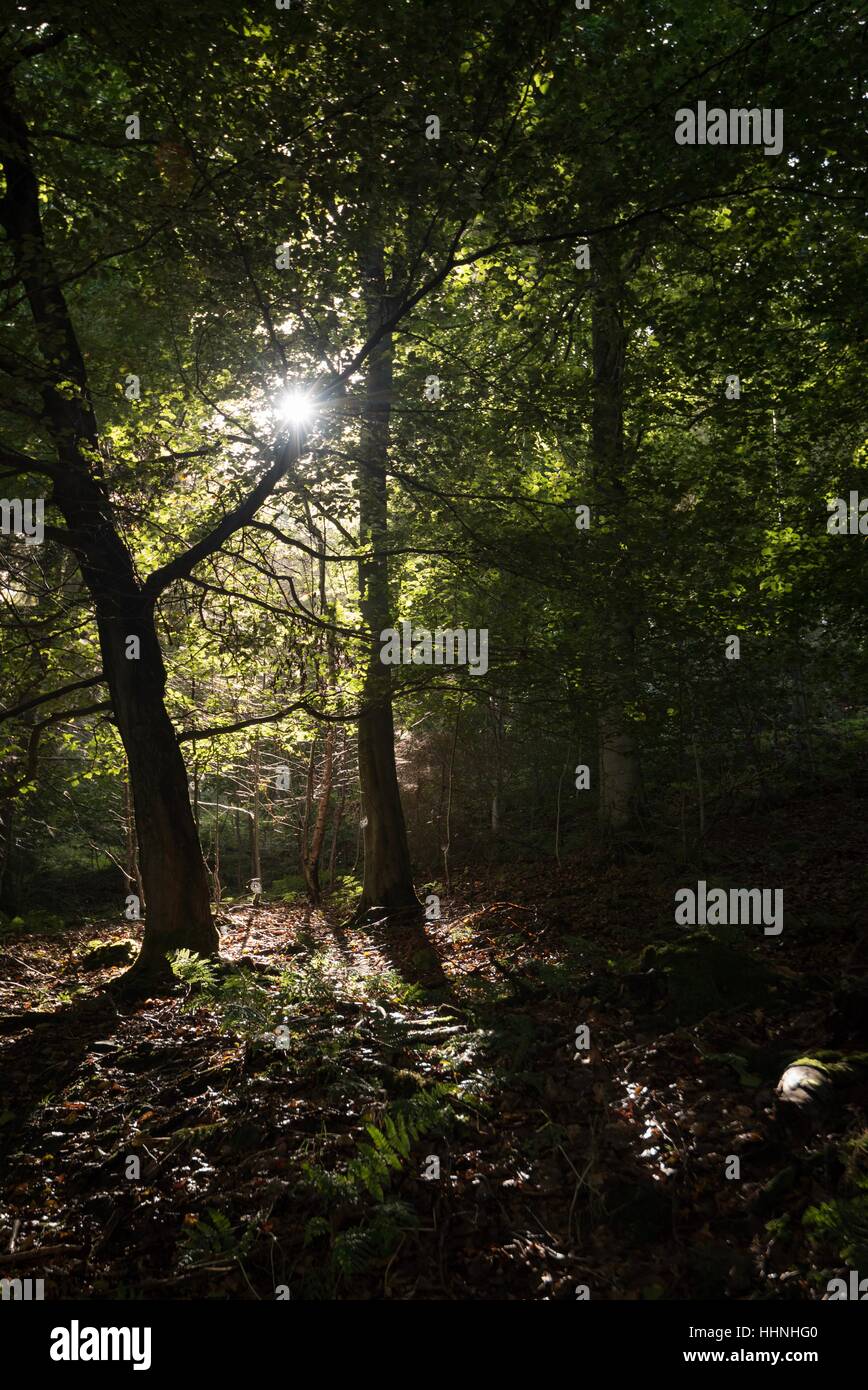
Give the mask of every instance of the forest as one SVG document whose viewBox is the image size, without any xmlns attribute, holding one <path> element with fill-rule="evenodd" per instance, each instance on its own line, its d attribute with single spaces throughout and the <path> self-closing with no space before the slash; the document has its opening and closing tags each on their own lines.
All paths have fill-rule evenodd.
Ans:
<svg viewBox="0 0 868 1390">
<path fill-rule="evenodd" d="M 3 1302 L 440 1301 L 703 1302 L 714 1319 L 868 1298 L 868 548 L 866 13 L 849 0 L 147 0 L 9 0 L 0 17 L 0 1274 Z"/>
</svg>

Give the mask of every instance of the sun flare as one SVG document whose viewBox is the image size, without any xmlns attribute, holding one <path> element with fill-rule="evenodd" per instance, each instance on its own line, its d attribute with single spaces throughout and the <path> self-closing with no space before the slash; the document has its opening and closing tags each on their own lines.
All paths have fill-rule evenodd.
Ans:
<svg viewBox="0 0 868 1390">
<path fill-rule="evenodd" d="M 298 389 L 290 389 L 282 394 L 278 399 L 276 405 L 277 415 L 283 424 L 299 429 L 308 424 L 314 414 L 314 405 L 307 393 Z"/>
</svg>

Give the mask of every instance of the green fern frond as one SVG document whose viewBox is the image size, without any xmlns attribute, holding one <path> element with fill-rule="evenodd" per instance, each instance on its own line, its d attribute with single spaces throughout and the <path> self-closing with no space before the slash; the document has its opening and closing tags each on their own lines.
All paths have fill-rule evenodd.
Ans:
<svg viewBox="0 0 868 1390">
<path fill-rule="evenodd" d="M 203 958 L 186 948 L 181 948 L 168 957 L 173 974 L 183 983 L 189 985 L 197 985 L 208 990 L 216 985 L 216 968 L 213 962 Z"/>
</svg>

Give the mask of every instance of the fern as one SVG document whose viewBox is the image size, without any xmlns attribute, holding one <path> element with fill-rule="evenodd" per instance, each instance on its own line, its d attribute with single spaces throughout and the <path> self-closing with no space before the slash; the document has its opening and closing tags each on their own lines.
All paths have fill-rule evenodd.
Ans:
<svg viewBox="0 0 868 1390">
<path fill-rule="evenodd" d="M 350 1160 L 344 1173 L 330 1172 L 317 1165 L 303 1163 L 302 1172 L 309 1185 L 329 1204 L 357 1203 L 368 1196 L 383 1203 L 395 1174 L 403 1170 L 411 1156 L 412 1146 L 427 1133 L 447 1127 L 453 1121 L 456 1098 L 456 1087 L 443 1083 L 435 1083 L 407 1100 L 397 1100 L 387 1106 L 377 1122 L 370 1115 L 364 1124 L 369 1141 L 358 1142 L 354 1157 Z"/>
<path fill-rule="evenodd" d="M 415 1215 L 405 1203 L 393 1200 L 381 1205 L 369 1223 L 340 1233 L 336 1236 L 332 1251 L 332 1262 L 335 1273 L 345 1276 L 364 1273 L 373 1266 L 390 1258 L 403 1234 L 415 1225 Z"/>
<path fill-rule="evenodd" d="M 234 1231 L 231 1223 L 225 1214 L 210 1207 L 204 1216 L 194 1216 L 186 1218 L 179 1244 L 179 1263 L 183 1266 L 189 1266 L 211 1258 L 237 1258 L 246 1253 L 256 1234 L 252 1226 L 239 1236 Z"/>
<path fill-rule="evenodd" d="M 862 1268 L 868 1265 L 868 1194 L 864 1191 L 853 1197 L 836 1199 L 808 1208 L 803 1217 L 803 1223 L 812 1242 L 824 1242 L 830 1245 L 841 1259 L 851 1268 Z"/>
<path fill-rule="evenodd" d="M 305 1225 L 303 1241 L 303 1245 L 306 1247 L 318 1240 L 331 1234 L 331 1226 L 328 1220 L 321 1216 L 316 1216 L 309 1219 Z"/>
<path fill-rule="evenodd" d="M 309 1297 L 333 1297 L 340 1282 L 388 1262 L 403 1237 L 415 1224 L 414 1214 L 408 1205 L 388 1193 L 390 1184 L 411 1160 L 413 1145 L 427 1133 L 448 1127 L 454 1119 L 459 1092 L 456 1086 L 440 1082 L 426 1087 L 407 1099 L 395 1100 L 365 1122 L 366 1140 L 359 1142 L 345 1172 L 331 1172 L 310 1163 L 303 1164 L 303 1177 L 333 1213 L 333 1220 L 346 1219 L 347 1210 L 373 1199 L 378 1204 L 355 1224 L 333 1234 L 332 1222 L 322 1215 L 313 1216 L 306 1224 L 303 1243 L 308 1246 L 327 1239 L 330 1243 L 320 1269 L 306 1279 Z"/>
<path fill-rule="evenodd" d="M 184 984 L 201 986 L 206 989 L 214 988 L 217 978 L 215 964 L 186 948 L 182 948 L 172 954 L 169 958 L 171 968 L 176 977 Z"/>
<path fill-rule="evenodd" d="M 388 1263 L 404 1236 L 418 1225 L 415 1213 L 406 1203 L 392 1199 L 379 1205 L 368 1219 L 335 1235 L 323 1267 L 308 1279 L 308 1293 L 314 1297 L 332 1297 L 342 1281 Z M 315 1226 L 318 1233 L 320 1218 L 313 1218 L 308 1227 Z"/>
<path fill-rule="evenodd" d="M 383 1202 L 394 1172 L 400 1172 L 410 1157 L 412 1145 L 425 1134 L 448 1123 L 452 1117 L 453 1088 L 439 1082 L 407 1100 L 394 1101 L 385 1111 L 379 1125 L 370 1120 L 364 1125 L 371 1141 L 358 1143 L 356 1157 L 348 1163 L 347 1176 L 352 1187 L 365 1190 L 378 1201 Z"/>
</svg>

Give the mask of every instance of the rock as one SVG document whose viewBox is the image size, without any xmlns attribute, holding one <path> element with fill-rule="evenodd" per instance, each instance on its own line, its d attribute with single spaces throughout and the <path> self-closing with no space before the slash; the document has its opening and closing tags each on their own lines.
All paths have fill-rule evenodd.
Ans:
<svg viewBox="0 0 868 1390">
<path fill-rule="evenodd" d="M 834 1087 L 830 1077 L 822 1070 L 815 1066 L 801 1063 L 789 1066 L 784 1072 L 776 1088 L 776 1094 L 781 1101 L 802 1107 L 806 1106 L 826 1103 L 831 1097 Z"/>
<path fill-rule="evenodd" d="M 796 1059 L 787 1066 L 775 1090 L 779 1101 L 805 1109 L 820 1109 L 833 1101 L 845 1102 L 849 1091 L 868 1080 L 868 1056 L 864 1053 L 821 1050 Z"/>
<path fill-rule="evenodd" d="M 112 966 L 125 966 L 131 964 L 138 953 L 137 942 L 127 939 L 113 943 L 88 943 L 93 947 L 82 958 L 80 962 L 81 968 L 88 971 L 98 970 Z"/>
<path fill-rule="evenodd" d="M 640 960 L 645 973 L 629 972 L 628 986 L 642 998 L 652 999 L 658 995 L 667 996 L 680 1024 L 694 1023 L 716 1011 L 756 1006 L 767 1003 L 768 994 L 780 988 L 781 980 L 774 968 L 750 950 L 735 928 L 716 928 L 714 932 L 697 929 L 676 943 L 654 948 L 646 947 Z"/>
</svg>

